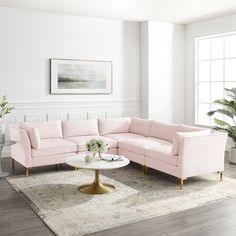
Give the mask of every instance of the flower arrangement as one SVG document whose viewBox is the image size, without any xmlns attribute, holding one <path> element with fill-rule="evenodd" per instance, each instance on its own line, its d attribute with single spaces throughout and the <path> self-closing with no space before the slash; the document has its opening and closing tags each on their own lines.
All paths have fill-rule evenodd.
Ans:
<svg viewBox="0 0 236 236">
<path fill-rule="evenodd" d="M 98 153 L 100 158 L 102 158 L 101 155 L 101 153 L 103 153 L 107 151 L 108 149 L 108 144 L 102 140 L 101 139 L 99 140 L 94 139 L 90 140 L 90 141 L 86 143 L 86 148 L 88 151 L 93 153 L 93 155 L 94 157 L 96 153 Z"/>
<path fill-rule="evenodd" d="M 5 127 L 3 123 L 2 122 L 2 118 L 7 114 L 11 112 L 14 108 L 15 107 L 11 107 L 8 105 L 7 96 L 3 96 L 2 99 L 1 101 L 0 99 L 0 143 L 3 143 L 5 140 Z"/>
<path fill-rule="evenodd" d="M 11 108 L 8 104 L 7 97 L 6 95 L 4 96 L 3 96 L 1 101 L 0 102 L 0 119 L 4 117 L 5 115 L 9 113 L 14 109 L 16 108 L 12 107 Z"/>
</svg>

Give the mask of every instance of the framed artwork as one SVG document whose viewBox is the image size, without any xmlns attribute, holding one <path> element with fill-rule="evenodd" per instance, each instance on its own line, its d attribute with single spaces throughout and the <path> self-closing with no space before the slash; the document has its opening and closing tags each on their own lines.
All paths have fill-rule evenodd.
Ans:
<svg viewBox="0 0 236 236">
<path fill-rule="evenodd" d="M 50 59 L 51 73 L 51 94 L 110 94 L 112 91 L 112 61 L 92 61 L 84 60 L 62 59 Z"/>
</svg>

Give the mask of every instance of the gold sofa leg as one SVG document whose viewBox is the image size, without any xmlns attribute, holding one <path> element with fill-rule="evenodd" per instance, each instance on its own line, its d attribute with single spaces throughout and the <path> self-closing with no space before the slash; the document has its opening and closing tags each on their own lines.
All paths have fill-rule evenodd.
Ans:
<svg viewBox="0 0 236 236">
<path fill-rule="evenodd" d="M 144 165 L 143 166 L 143 173 L 144 175 L 148 175 L 149 173 L 149 167 L 148 167 Z"/>
<path fill-rule="evenodd" d="M 147 166 L 143 165 L 143 174 L 146 175 L 146 167 Z"/>
<path fill-rule="evenodd" d="M 55 168 L 57 172 L 58 171 L 61 169 L 61 164 L 55 164 Z"/>
<path fill-rule="evenodd" d="M 184 185 L 184 181 L 188 179 L 186 178 L 180 178 L 180 189 L 183 190 Z"/>
<path fill-rule="evenodd" d="M 13 158 L 12 159 L 12 172 L 14 175 L 15 171 L 15 162 Z"/>
<path fill-rule="evenodd" d="M 184 178 L 180 178 L 180 189 L 183 190 L 184 182 Z"/>
<path fill-rule="evenodd" d="M 143 166 L 143 171 L 144 175 L 149 175 L 149 167 L 148 167 L 144 165 Z"/>
<path fill-rule="evenodd" d="M 25 176 L 28 177 L 29 175 L 29 168 L 25 168 Z"/>
<path fill-rule="evenodd" d="M 219 172 L 220 174 L 220 181 L 223 181 L 223 171 Z"/>
</svg>

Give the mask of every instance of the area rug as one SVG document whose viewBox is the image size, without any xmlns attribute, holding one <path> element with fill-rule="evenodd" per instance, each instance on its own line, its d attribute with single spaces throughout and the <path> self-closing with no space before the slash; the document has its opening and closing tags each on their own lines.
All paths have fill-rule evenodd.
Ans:
<svg viewBox="0 0 236 236">
<path fill-rule="evenodd" d="M 223 182 L 219 182 L 219 177 L 216 173 L 198 178 L 189 178 L 186 182 L 184 190 L 179 190 L 179 183 L 176 178 L 154 171 L 148 176 L 143 175 L 141 169 L 136 166 L 127 166 L 127 167 L 115 170 L 104 171 L 101 176 L 101 181 L 112 184 L 116 187 L 116 191 L 110 194 L 100 195 L 90 195 L 82 193 L 78 191 L 78 186 L 82 184 L 92 182 L 95 177 L 93 171 L 86 170 L 70 171 L 63 171 L 33 175 L 26 177 L 21 176 L 6 178 L 15 189 L 28 203 L 38 215 L 51 229 L 57 236 L 78 236 L 87 234 L 155 217 L 196 207 L 230 197 L 236 196 L 236 179 L 224 178 Z"/>
</svg>

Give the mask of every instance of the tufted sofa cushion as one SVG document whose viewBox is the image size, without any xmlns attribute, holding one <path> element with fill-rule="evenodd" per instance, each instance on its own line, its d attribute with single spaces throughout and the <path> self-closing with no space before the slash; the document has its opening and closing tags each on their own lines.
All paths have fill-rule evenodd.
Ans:
<svg viewBox="0 0 236 236">
<path fill-rule="evenodd" d="M 92 135 L 87 135 L 89 136 L 70 137 L 66 139 L 66 140 L 71 142 L 77 144 L 78 151 L 81 152 L 86 151 L 86 143 L 90 141 L 91 139 L 95 139 L 99 140 L 100 139 L 107 143 L 110 149 L 111 148 L 117 148 L 117 141 L 114 139 L 108 137 Z"/>
<path fill-rule="evenodd" d="M 129 139 L 144 138 L 144 136 L 132 133 L 116 133 L 112 134 L 109 134 L 105 135 L 105 137 L 109 137 L 118 141 L 118 142 L 123 141 Z"/>
<path fill-rule="evenodd" d="M 51 138 L 49 139 L 43 139 L 42 138 L 40 147 L 37 149 L 32 149 L 32 156 L 34 157 L 39 156 L 52 155 L 66 153 L 70 153 L 75 152 L 77 151 L 77 147 L 76 144 L 60 138 Z"/>
<path fill-rule="evenodd" d="M 139 154 L 144 155 L 146 150 L 153 147 L 158 146 L 158 147 L 163 146 L 163 143 L 167 143 L 167 141 L 152 138 L 144 137 L 142 138 L 129 139 L 118 142 L 118 147 L 123 149 L 126 150 Z"/>
</svg>

